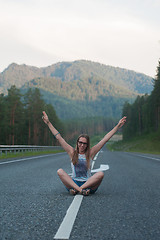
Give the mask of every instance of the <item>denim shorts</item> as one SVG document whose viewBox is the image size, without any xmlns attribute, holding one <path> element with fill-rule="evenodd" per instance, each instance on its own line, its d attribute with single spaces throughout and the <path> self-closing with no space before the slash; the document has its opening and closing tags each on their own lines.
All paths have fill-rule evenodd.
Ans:
<svg viewBox="0 0 160 240">
<path fill-rule="evenodd" d="M 80 181 L 72 179 L 80 188 L 86 181 Z M 98 188 L 95 189 L 87 188 L 90 189 L 90 193 L 92 194 L 96 192 Z"/>
</svg>

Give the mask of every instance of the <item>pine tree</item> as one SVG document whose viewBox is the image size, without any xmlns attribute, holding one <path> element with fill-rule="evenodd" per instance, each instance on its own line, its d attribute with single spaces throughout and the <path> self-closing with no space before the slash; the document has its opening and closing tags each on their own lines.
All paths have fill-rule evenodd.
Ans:
<svg viewBox="0 0 160 240">
<path fill-rule="evenodd" d="M 160 60 L 157 68 L 157 73 L 156 77 L 154 81 L 154 88 L 151 95 L 154 113 L 154 125 L 156 132 L 159 128 L 160 130 Z"/>
<path fill-rule="evenodd" d="M 41 94 L 40 93 L 39 89 L 35 88 L 36 89 L 29 89 L 25 95 L 24 97 L 25 107 L 26 123 L 28 131 L 27 135 L 28 137 L 27 144 L 30 145 L 41 145 L 39 144 L 43 141 L 40 138 L 42 130 L 42 113 L 45 104 Z"/>
<path fill-rule="evenodd" d="M 18 143 L 21 144 L 23 143 L 23 137 L 21 133 L 23 126 L 24 115 L 23 106 L 21 99 L 22 96 L 19 89 L 18 90 L 14 84 L 8 91 L 8 95 L 6 98 L 6 119 L 6 123 L 8 126 L 9 127 L 8 130 L 7 144 L 9 144 L 13 145 Z"/>
<path fill-rule="evenodd" d="M 2 145 L 6 144 L 6 123 L 5 125 L 6 121 L 5 119 L 6 115 L 6 99 L 4 95 L 5 94 L 0 94 L 0 144 Z"/>
</svg>

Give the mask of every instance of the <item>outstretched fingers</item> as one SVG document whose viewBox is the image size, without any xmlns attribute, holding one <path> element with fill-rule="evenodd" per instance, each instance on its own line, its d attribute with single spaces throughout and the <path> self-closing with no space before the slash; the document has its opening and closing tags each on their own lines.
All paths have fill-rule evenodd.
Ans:
<svg viewBox="0 0 160 240">
<path fill-rule="evenodd" d="M 44 110 L 42 113 L 43 114 L 42 118 L 43 120 L 46 124 L 49 123 L 49 120 L 47 115 Z"/>
<path fill-rule="evenodd" d="M 118 126 L 119 128 L 123 126 L 126 122 L 127 117 L 125 115 L 123 118 L 119 120 Z"/>
</svg>

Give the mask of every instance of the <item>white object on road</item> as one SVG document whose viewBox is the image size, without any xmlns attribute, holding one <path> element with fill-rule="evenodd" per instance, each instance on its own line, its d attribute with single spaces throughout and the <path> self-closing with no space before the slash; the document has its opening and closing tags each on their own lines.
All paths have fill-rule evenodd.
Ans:
<svg viewBox="0 0 160 240">
<path fill-rule="evenodd" d="M 100 168 L 91 170 L 91 173 L 100 172 L 101 171 L 105 171 L 109 169 L 109 165 L 106 165 L 102 164 L 101 163 Z"/>
</svg>

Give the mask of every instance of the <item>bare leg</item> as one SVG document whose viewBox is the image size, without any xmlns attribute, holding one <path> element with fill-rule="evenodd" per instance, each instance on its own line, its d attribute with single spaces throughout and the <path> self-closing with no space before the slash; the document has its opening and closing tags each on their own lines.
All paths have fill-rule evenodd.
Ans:
<svg viewBox="0 0 160 240">
<path fill-rule="evenodd" d="M 102 172 L 98 172 L 96 173 L 87 180 L 81 187 L 81 189 L 83 189 L 90 188 L 94 190 L 95 189 L 100 185 L 103 179 L 104 175 L 104 173 Z"/>
<path fill-rule="evenodd" d="M 65 186 L 69 189 L 73 188 L 74 189 L 79 192 L 81 192 L 82 189 L 78 186 L 66 172 L 62 169 L 58 169 L 57 174 L 58 172 L 58 175 Z"/>
</svg>

